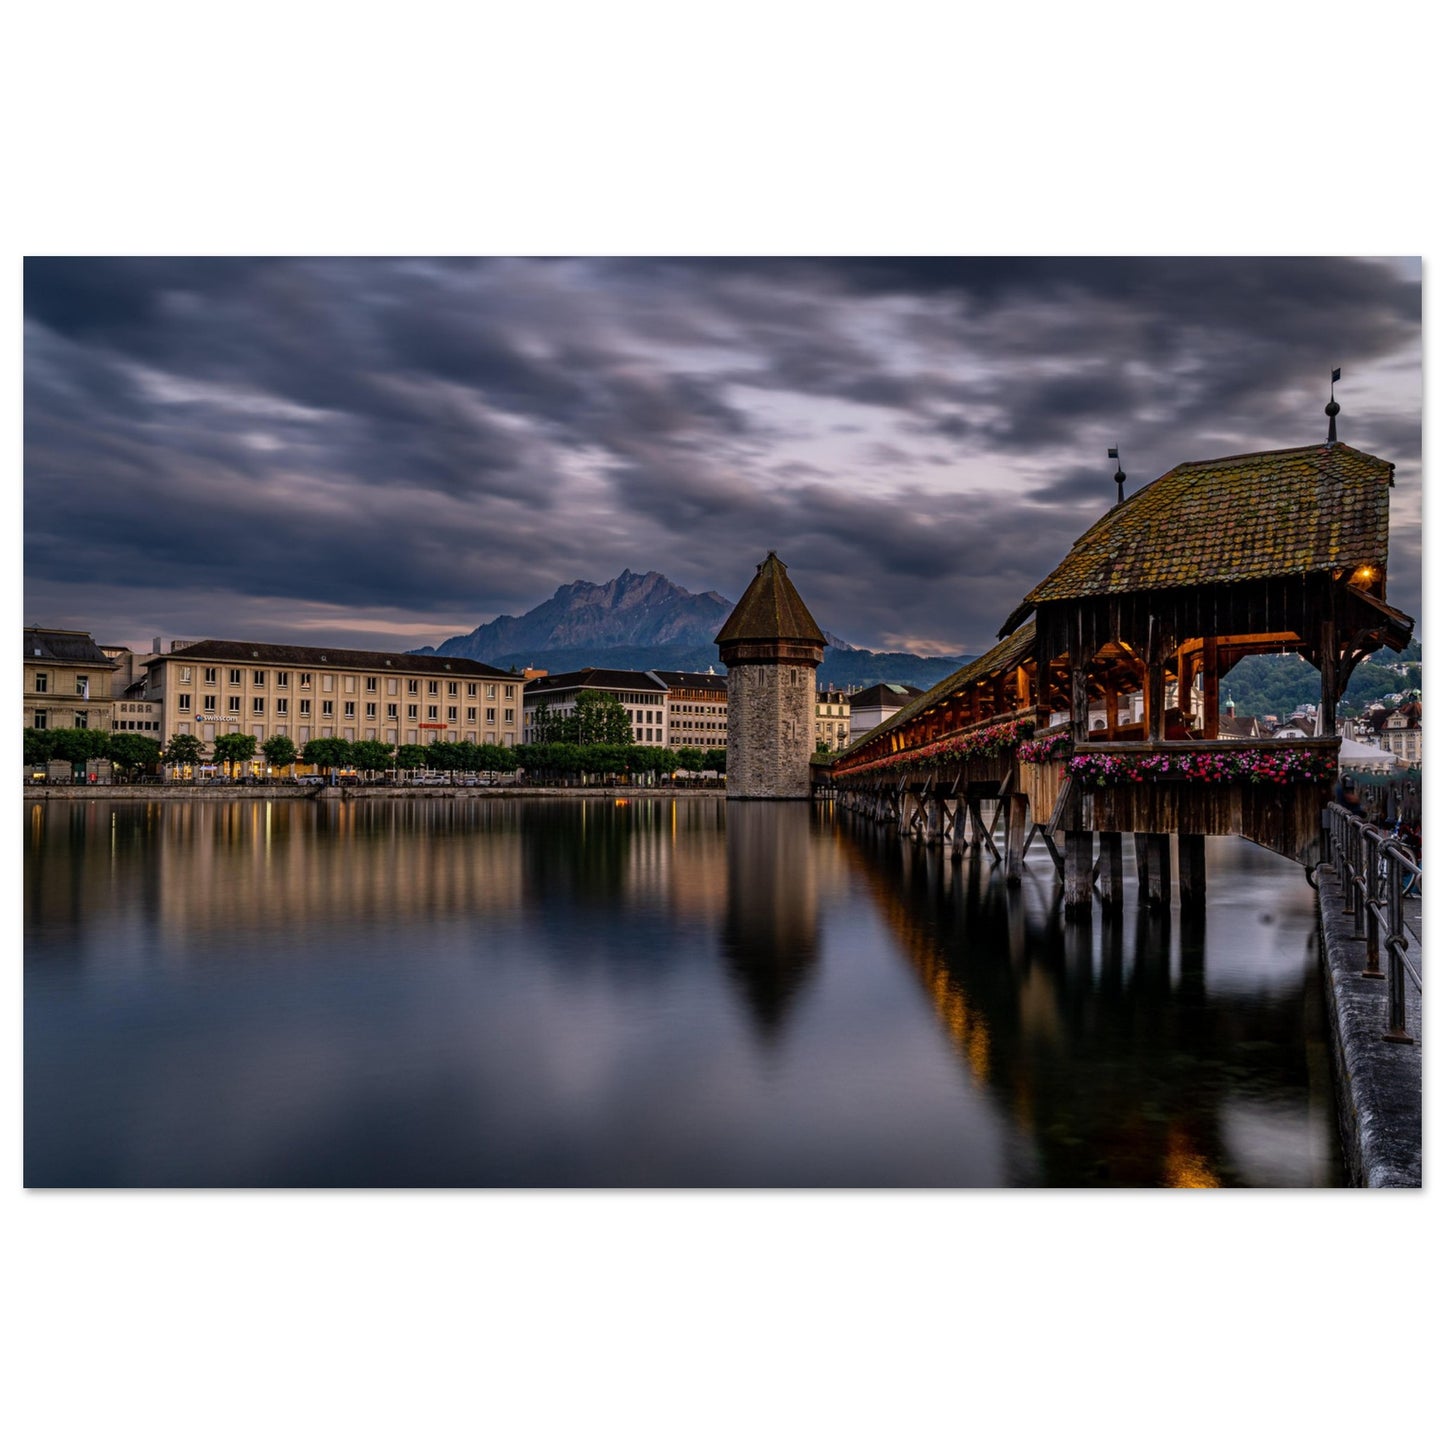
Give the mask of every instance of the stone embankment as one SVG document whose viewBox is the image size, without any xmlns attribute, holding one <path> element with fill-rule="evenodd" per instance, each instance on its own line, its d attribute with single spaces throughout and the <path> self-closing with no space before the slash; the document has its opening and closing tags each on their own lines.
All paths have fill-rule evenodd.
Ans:
<svg viewBox="0 0 1445 1445">
<path fill-rule="evenodd" d="M 1406 1028 L 1410 1043 L 1385 1041 L 1387 998 L 1385 980 L 1361 977 L 1366 967 L 1366 939 L 1354 937 L 1354 917 L 1345 913 L 1338 880 L 1332 868 L 1322 867 L 1317 874 L 1321 948 L 1342 1141 L 1352 1183 L 1361 1187 L 1418 1188 L 1422 1183 L 1422 1000 L 1419 992 L 1406 982 Z M 1411 950 L 1419 950 L 1421 911 L 1418 898 L 1406 902 L 1407 925 L 1412 931 Z"/>
<path fill-rule="evenodd" d="M 25 785 L 23 794 L 27 802 L 64 801 L 135 801 L 160 802 L 276 801 L 286 799 L 315 799 L 325 801 L 368 799 L 398 800 L 476 798 L 576 798 L 725 797 L 722 787 L 644 786 L 456 785 L 384 785 L 350 784 L 340 786 L 292 783 L 255 784 L 161 784 Z"/>
</svg>

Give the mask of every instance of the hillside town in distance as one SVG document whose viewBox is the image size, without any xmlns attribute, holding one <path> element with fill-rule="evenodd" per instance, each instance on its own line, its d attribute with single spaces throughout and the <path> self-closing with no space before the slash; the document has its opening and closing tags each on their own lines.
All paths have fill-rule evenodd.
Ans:
<svg viewBox="0 0 1445 1445">
<path fill-rule="evenodd" d="M 591 778 L 718 785 L 726 769 L 728 702 L 725 669 L 709 661 L 712 633 L 731 604 L 714 593 L 694 596 L 653 573 L 567 587 L 524 619 L 500 619 L 432 650 L 391 652 L 244 641 L 154 639 L 149 652 L 110 643 L 90 631 L 31 625 L 24 632 L 24 761 L 26 784 L 319 780 L 344 784 L 358 779 L 410 785 Z M 1361 664 L 1341 708 L 1341 769 L 1363 778 L 1417 778 L 1422 764 L 1421 655 L 1418 639 L 1404 653 Z M 820 761 L 854 744 L 966 659 L 864 653 L 832 637 L 814 705 L 814 745 Z M 1221 738 L 1310 737 L 1317 729 L 1317 703 L 1302 700 L 1317 690 L 1313 667 L 1292 656 L 1247 659 L 1220 709 Z M 502 666 L 463 653 L 530 641 L 537 663 L 573 663 L 591 647 L 600 665 L 533 666 L 501 655 Z M 896 668 L 896 677 L 841 681 L 828 673 L 835 661 L 837 671 Z M 560 600 L 587 624 L 564 631 L 546 611 Z M 1119 697 L 1119 722 L 1137 721 L 1144 707 L 1143 693 Z M 649 649 L 639 618 L 658 622 L 672 642 Z M 615 617 L 622 611 L 640 647 L 617 647 Z M 523 624 L 540 614 L 550 631 L 529 635 Z M 698 612 L 687 629 L 675 626 L 679 608 Z M 1198 713 L 1202 701 L 1197 688 L 1184 713 Z"/>
</svg>

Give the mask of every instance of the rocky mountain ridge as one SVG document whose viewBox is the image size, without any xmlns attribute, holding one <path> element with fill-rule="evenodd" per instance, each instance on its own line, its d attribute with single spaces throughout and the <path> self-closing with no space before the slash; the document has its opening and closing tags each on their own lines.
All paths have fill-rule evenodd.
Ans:
<svg viewBox="0 0 1445 1445">
<path fill-rule="evenodd" d="M 559 586 L 551 598 L 519 617 L 504 615 L 418 653 L 465 657 L 506 668 L 535 666 L 557 673 L 587 666 L 722 671 L 713 639 L 735 604 L 715 591 L 692 594 L 655 570 L 640 575 L 626 570 L 617 577 L 601 584 L 580 580 Z M 966 660 L 954 657 L 925 658 L 906 653 L 879 654 L 858 648 L 825 631 L 829 645 L 819 675 L 820 685 L 844 687 L 891 681 L 929 687 Z"/>
</svg>

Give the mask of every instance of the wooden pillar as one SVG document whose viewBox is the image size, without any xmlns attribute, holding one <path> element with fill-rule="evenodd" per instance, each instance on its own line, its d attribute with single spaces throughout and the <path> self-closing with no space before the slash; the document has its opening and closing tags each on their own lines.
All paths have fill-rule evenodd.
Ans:
<svg viewBox="0 0 1445 1445">
<path fill-rule="evenodd" d="M 1146 835 L 1146 847 L 1149 858 L 1149 879 L 1147 900 L 1149 908 L 1166 910 L 1171 906 L 1172 878 L 1170 835 L 1154 833 Z"/>
<path fill-rule="evenodd" d="M 1338 670 L 1338 656 L 1336 642 L 1336 628 L 1332 619 L 1326 618 L 1320 622 L 1319 637 L 1319 656 L 1321 680 L 1321 694 L 1319 735 L 1333 737 L 1337 733 L 1336 713 L 1338 694 L 1337 676 Z"/>
<path fill-rule="evenodd" d="M 1181 914 L 1201 912 L 1205 905 L 1205 841 L 1203 835 L 1181 834 L 1178 841 L 1179 863 L 1179 886 Z"/>
<path fill-rule="evenodd" d="M 1028 800 L 1025 794 L 1011 794 L 1006 797 L 1005 847 L 1006 885 L 1011 888 L 1020 886 L 1025 847 Z"/>
<path fill-rule="evenodd" d="M 1149 834 L 1135 833 L 1133 837 L 1138 887 L 1138 901 L 1141 906 L 1147 903 L 1149 892 L 1150 871 L 1147 841 Z"/>
<path fill-rule="evenodd" d="M 1035 643 L 1034 703 L 1036 728 L 1045 729 L 1049 724 L 1051 709 L 1049 701 L 1049 661 L 1045 642 L 1041 629 Z"/>
<path fill-rule="evenodd" d="M 1070 623 L 1069 662 L 1071 735 L 1074 743 L 1085 743 L 1088 739 L 1087 658 L 1085 654 L 1084 621 L 1081 604 L 1075 602 L 1075 611 Z"/>
<path fill-rule="evenodd" d="M 1112 684 L 1105 684 L 1104 689 L 1105 706 L 1107 710 L 1106 729 L 1106 739 L 1112 741 L 1116 740 L 1118 708 L 1118 688 Z"/>
<path fill-rule="evenodd" d="M 1219 673 L 1217 640 L 1211 637 L 1204 640 L 1202 660 L 1203 676 L 1203 734 L 1206 739 L 1217 740 L 1219 736 Z"/>
<path fill-rule="evenodd" d="M 1085 831 L 1068 831 L 1065 835 L 1065 868 L 1064 899 L 1066 916 L 1075 917 L 1091 912 L 1093 891 L 1093 834 Z"/>
<path fill-rule="evenodd" d="M 926 810 L 924 832 L 924 842 L 930 845 L 942 844 L 943 839 L 942 816 L 942 804 L 935 791 L 930 790 L 925 806 Z"/>
<path fill-rule="evenodd" d="M 1104 832 L 1099 835 L 1100 844 L 1099 861 L 1099 881 L 1103 907 L 1105 913 L 1117 913 L 1123 909 L 1123 881 L 1122 834 L 1117 832 Z"/>
<path fill-rule="evenodd" d="M 1146 665 L 1145 709 L 1147 736 L 1152 743 L 1164 738 L 1164 664 L 1162 658 L 1150 657 Z"/>
<path fill-rule="evenodd" d="M 1197 656 L 1192 652 L 1186 654 L 1181 648 L 1178 665 L 1178 705 L 1182 713 L 1191 714 L 1193 710 L 1192 705 L 1193 682 Z"/>
</svg>

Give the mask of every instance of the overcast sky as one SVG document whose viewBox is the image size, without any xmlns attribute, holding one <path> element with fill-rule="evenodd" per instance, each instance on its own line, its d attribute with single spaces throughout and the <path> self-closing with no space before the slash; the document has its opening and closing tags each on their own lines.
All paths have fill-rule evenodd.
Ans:
<svg viewBox="0 0 1445 1445">
<path fill-rule="evenodd" d="M 1178 462 L 1324 440 L 1330 368 L 1342 367 L 1340 439 L 1395 462 L 1389 600 L 1420 616 L 1421 292 L 1418 262 L 1356 259 L 652 260 L 28 260 L 25 269 L 25 621 L 90 630 L 103 643 L 210 637 L 405 649 L 435 643 L 503 613 L 522 614 L 567 582 L 657 569 L 691 591 L 714 589 L 736 600 L 767 550 L 777 550 L 821 626 L 861 647 L 980 653 L 1005 616 L 1116 496 L 1107 447 L 1120 445 L 1129 493 Z"/>
</svg>

